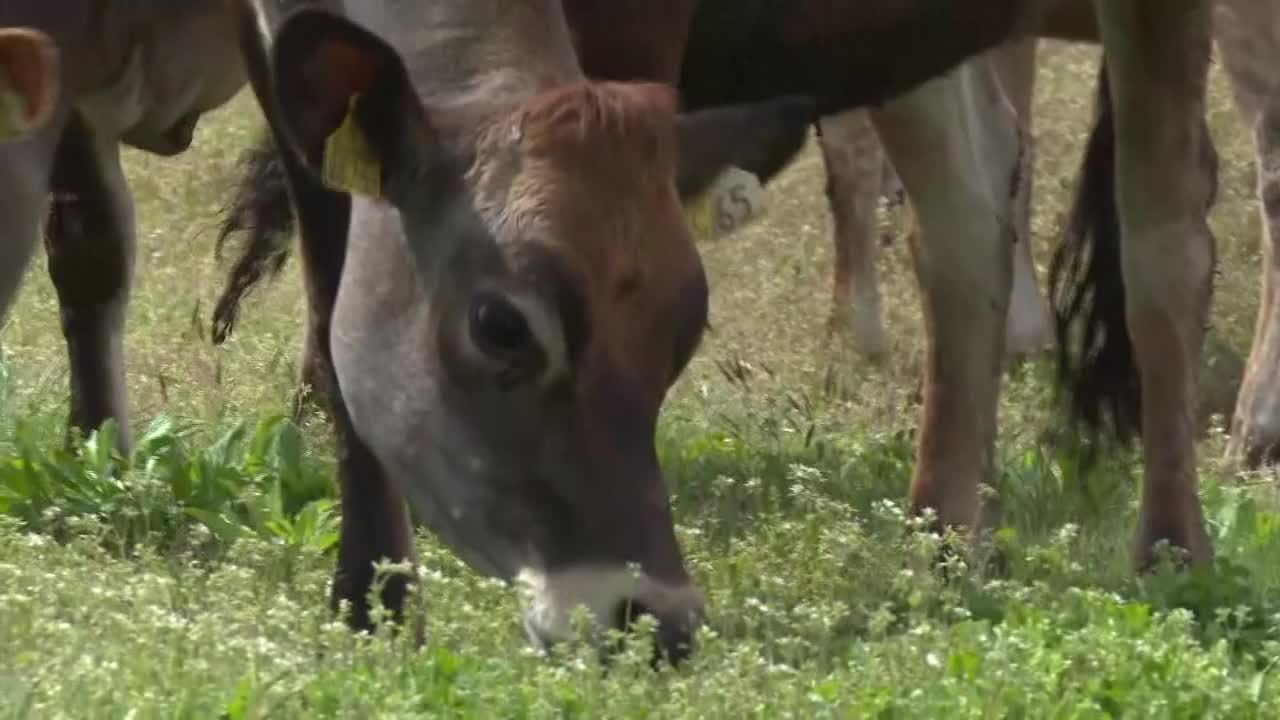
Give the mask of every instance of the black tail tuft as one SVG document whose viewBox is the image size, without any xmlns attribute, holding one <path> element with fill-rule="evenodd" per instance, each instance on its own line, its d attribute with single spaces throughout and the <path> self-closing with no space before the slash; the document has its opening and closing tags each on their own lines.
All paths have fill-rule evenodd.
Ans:
<svg viewBox="0 0 1280 720">
<path fill-rule="evenodd" d="M 215 344 L 222 344 L 232 332 L 237 320 L 241 300 L 263 279 L 277 275 L 283 268 L 289 256 L 295 224 L 295 216 L 289 193 L 284 166 L 269 134 L 264 133 L 258 142 L 241 157 L 240 164 L 242 172 L 231 201 L 223 210 L 223 218 L 216 245 L 216 253 L 220 258 L 232 236 L 247 233 L 247 239 L 228 275 L 227 283 L 215 307 L 212 324 L 212 339 Z"/>
<path fill-rule="evenodd" d="M 1094 438 L 1107 432 L 1123 444 L 1141 433 L 1141 385 L 1127 326 L 1121 259 L 1121 231 L 1115 192 L 1115 132 L 1105 61 L 1099 73 L 1095 124 L 1088 141 L 1068 222 L 1050 268 L 1050 293 L 1054 309 L 1057 340 L 1059 385 L 1067 393 L 1071 419 L 1083 425 Z"/>
</svg>

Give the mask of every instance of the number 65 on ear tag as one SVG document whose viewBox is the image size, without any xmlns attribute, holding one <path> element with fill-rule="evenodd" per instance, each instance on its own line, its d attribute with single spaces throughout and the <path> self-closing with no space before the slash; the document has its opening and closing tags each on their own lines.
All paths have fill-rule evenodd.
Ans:
<svg viewBox="0 0 1280 720">
<path fill-rule="evenodd" d="M 721 174 L 704 193 L 685 209 L 697 242 L 702 242 L 725 237 L 745 226 L 765 212 L 763 188 L 754 174 L 736 167 L 730 167 Z"/>
</svg>

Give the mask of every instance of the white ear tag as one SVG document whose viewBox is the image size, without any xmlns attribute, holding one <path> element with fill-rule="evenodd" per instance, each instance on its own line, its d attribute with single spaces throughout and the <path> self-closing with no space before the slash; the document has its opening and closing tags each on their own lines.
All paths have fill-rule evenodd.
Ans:
<svg viewBox="0 0 1280 720">
<path fill-rule="evenodd" d="M 703 193 L 685 208 L 697 241 L 701 242 L 726 237 L 762 216 L 766 209 L 763 189 L 756 175 L 738 167 L 728 167 Z"/>
</svg>

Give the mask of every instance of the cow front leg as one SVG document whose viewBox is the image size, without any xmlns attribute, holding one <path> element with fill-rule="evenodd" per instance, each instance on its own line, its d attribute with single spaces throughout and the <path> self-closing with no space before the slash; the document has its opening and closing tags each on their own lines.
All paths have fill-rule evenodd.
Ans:
<svg viewBox="0 0 1280 720">
<path fill-rule="evenodd" d="M 51 277 L 59 302 L 61 324 L 68 351 L 71 393 L 69 429 L 89 434 L 109 418 L 116 422 L 118 448 L 126 453 L 131 446 L 125 377 L 124 329 L 136 246 L 134 210 L 115 138 L 100 137 L 77 116 L 72 118 L 57 149 L 51 185 L 53 199 L 45 235 Z"/>
</svg>

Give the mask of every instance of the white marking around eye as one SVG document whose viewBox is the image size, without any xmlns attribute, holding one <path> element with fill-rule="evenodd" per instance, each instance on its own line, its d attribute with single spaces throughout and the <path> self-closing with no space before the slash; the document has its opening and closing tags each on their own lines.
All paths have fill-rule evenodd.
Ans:
<svg viewBox="0 0 1280 720">
<path fill-rule="evenodd" d="M 540 344 L 547 357 L 547 368 L 539 382 L 544 387 L 567 370 L 567 347 L 562 325 L 558 317 L 547 310 L 546 305 L 536 298 L 520 293 L 508 293 L 504 296 L 522 312 L 534 337 Z"/>
</svg>

